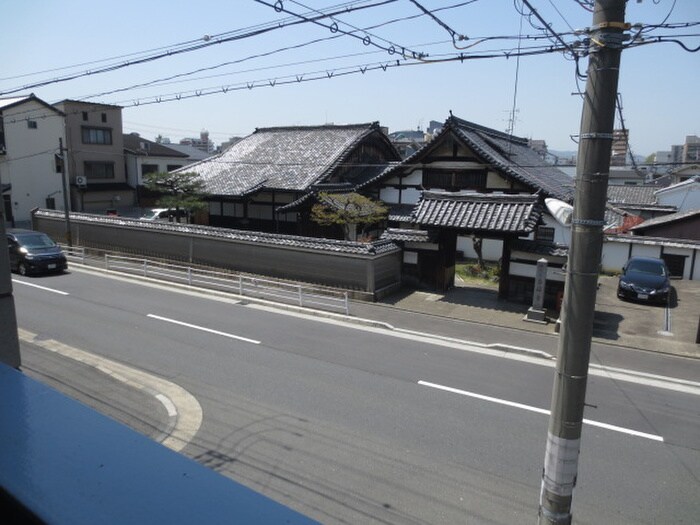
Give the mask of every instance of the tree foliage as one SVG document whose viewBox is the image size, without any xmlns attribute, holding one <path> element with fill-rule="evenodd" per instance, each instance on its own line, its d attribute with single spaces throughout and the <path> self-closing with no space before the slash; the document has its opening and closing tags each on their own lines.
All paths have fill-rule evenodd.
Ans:
<svg viewBox="0 0 700 525">
<path fill-rule="evenodd" d="M 335 194 L 320 192 L 317 197 L 319 202 L 311 208 L 311 219 L 318 224 L 325 226 L 338 225 L 342 227 L 345 239 L 350 240 L 351 225 L 362 225 L 363 229 L 370 225 L 378 223 L 386 219 L 388 215 L 388 209 L 383 203 L 376 201 L 354 192 Z"/>
<path fill-rule="evenodd" d="M 206 208 L 207 204 L 202 198 L 205 193 L 204 184 L 198 177 L 198 173 L 188 172 L 158 172 L 144 175 L 144 185 L 150 190 L 162 195 L 157 201 L 157 205 L 166 208 L 176 210 L 175 217 L 178 223 L 180 221 L 179 210 L 186 210 L 190 213 Z"/>
</svg>

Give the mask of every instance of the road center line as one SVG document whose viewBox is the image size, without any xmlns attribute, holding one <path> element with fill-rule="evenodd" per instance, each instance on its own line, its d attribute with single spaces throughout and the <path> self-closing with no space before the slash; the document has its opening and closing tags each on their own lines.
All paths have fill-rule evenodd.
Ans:
<svg viewBox="0 0 700 525">
<path fill-rule="evenodd" d="M 231 334 L 184 322 L 152 314 L 148 314 L 147 317 L 158 320 L 178 325 L 213 334 L 254 344 L 260 344 L 260 341 L 247 338 Z"/>
<path fill-rule="evenodd" d="M 12 279 L 12 283 L 22 284 L 27 286 L 32 287 L 61 295 L 68 296 L 70 293 L 50 288 L 23 281 Z"/>
<path fill-rule="evenodd" d="M 420 380 L 417 384 L 452 393 L 520 409 L 546 415 L 550 415 L 550 410 L 531 406 L 463 390 Z M 584 418 L 583 421 L 585 424 L 651 440 L 655 441 L 664 442 L 664 438 L 658 435 L 646 433 Z"/>
</svg>

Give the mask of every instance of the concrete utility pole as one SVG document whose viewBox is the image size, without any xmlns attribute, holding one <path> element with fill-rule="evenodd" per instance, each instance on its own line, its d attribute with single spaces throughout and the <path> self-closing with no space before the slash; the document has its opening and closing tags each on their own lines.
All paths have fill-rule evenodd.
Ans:
<svg viewBox="0 0 700 525">
<path fill-rule="evenodd" d="M 67 172 L 68 166 L 68 156 L 67 149 L 63 147 L 63 142 L 62 138 L 59 138 L 59 150 L 62 161 L 62 171 L 61 169 L 62 178 L 63 196 L 65 220 L 66 232 L 66 242 L 69 247 L 72 247 L 72 237 L 70 219 L 70 200 L 68 190 L 69 187 L 68 182 L 68 176 Z"/>
<path fill-rule="evenodd" d="M 625 30 L 629 28 L 624 21 L 626 0 L 596 0 L 590 38 L 588 76 L 580 131 L 571 242 L 561 319 L 561 327 L 541 490 L 539 512 L 539 524 L 571 524 L 571 504 L 578 471 L 578 462 L 599 268 L 602 250 L 604 217 L 614 122 L 620 59 Z"/>
<path fill-rule="evenodd" d="M 0 205 L 0 362 L 15 368 L 19 368 L 21 364 L 16 316 L 10 269 L 8 248 L 4 214 L 4 209 Z"/>
</svg>

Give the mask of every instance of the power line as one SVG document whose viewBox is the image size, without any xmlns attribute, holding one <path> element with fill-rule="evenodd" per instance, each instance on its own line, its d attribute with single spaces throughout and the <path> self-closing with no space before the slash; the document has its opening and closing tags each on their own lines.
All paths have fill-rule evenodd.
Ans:
<svg viewBox="0 0 700 525">
<path fill-rule="evenodd" d="M 368 34 L 363 37 L 351 32 L 346 31 L 340 28 L 336 21 L 329 25 L 320 22 L 318 17 L 311 18 L 302 14 L 292 12 L 284 8 L 283 3 L 279 0 L 275 4 L 271 4 L 263 0 L 253 0 L 256 2 L 274 9 L 278 12 L 283 12 L 297 17 L 301 19 L 301 23 L 311 23 L 327 29 L 333 33 L 339 33 L 360 40 L 366 46 L 371 46 L 376 47 L 385 51 L 390 55 L 399 54 L 405 57 L 407 51 L 409 56 L 417 59 L 424 58 L 424 54 L 396 44 L 390 44 L 388 47 L 375 43 Z M 397 0 L 387 0 L 381 4 L 393 2 Z"/>
<path fill-rule="evenodd" d="M 457 62 L 498 58 L 508 58 L 518 56 L 532 56 L 560 52 L 565 49 L 551 46 L 526 49 L 519 52 L 513 49 L 485 54 L 470 54 L 462 53 L 449 55 L 444 58 L 421 59 L 414 62 L 397 60 L 389 62 L 382 62 L 345 67 L 278 77 L 271 79 L 262 79 L 235 84 L 205 88 L 146 97 L 135 100 L 124 100 L 115 103 L 125 107 L 133 107 L 193 98 L 217 94 L 225 94 L 231 91 L 251 90 L 266 87 L 275 87 L 285 85 L 296 84 L 360 74 L 380 70 L 385 71 L 399 67 Z"/>
<path fill-rule="evenodd" d="M 416 0 L 410 0 L 414 5 L 435 21 L 435 22 L 449 33 L 454 43 L 456 35 L 457 37 L 458 33 L 449 26 L 435 15 L 434 12 L 428 10 L 423 6 Z M 459 40 L 463 40 L 466 38 L 462 35 L 459 35 Z"/>
<path fill-rule="evenodd" d="M 178 49 L 169 49 L 158 53 L 122 63 L 109 65 L 93 70 L 84 71 L 77 73 L 65 75 L 57 78 L 40 81 L 9 89 L 4 91 L 0 91 L 0 95 L 10 94 L 34 88 L 68 81 L 87 76 L 92 76 L 158 60 L 164 58 L 205 48 L 214 45 L 248 38 L 286 27 L 333 16 L 339 14 L 361 10 L 391 3 L 398 0 L 381 0 L 376 3 L 357 7 L 350 6 L 343 9 L 309 18 L 303 21 L 296 20 L 287 22 L 282 21 L 272 26 L 260 27 L 251 29 L 237 30 L 236 34 L 224 37 L 211 37 L 206 35 L 194 44 Z M 240 35 L 237 31 L 245 31 Z"/>
</svg>

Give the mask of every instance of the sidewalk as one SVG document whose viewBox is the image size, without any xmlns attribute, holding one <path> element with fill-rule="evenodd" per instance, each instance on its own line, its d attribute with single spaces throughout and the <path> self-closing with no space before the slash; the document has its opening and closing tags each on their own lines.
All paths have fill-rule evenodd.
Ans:
<svg viewBox="0 0 700 525">
<path fill-rule="evenodd" d="M 694 342 L 700 309 L 700 283 L 693 281 L 674 281 L 677 297 L 668 310 L 661 306 L 623 302 L 616 297 L 617 278 L 602 276 L 599 283 L 592 341 L 606 344 L 683 356 L 700 358 L 700 346 Z M 416 317 L 406 314 L 417 313 L 435 317 L 435 324 L 442 318 L 498 327 L 508 330 L 521 332 L 526 341 L 529 334 L 552 335 L 552 342 L 545 351 L 555 352 L 558 335 L 555 331 L 556 312 L 548 312 L 548 324 L 542 324 L 525 321 L 528 305 L 498 299 L 496 288 L 458 284 L 452 289 L 443 293 L 404 290 L 372 305 L 353 303 L 353 315 L 382 321 L 399 328 L 418 330 Z M 424 326 L 431 326 L 430 321 L 423 321 Z"/>
</svg>

